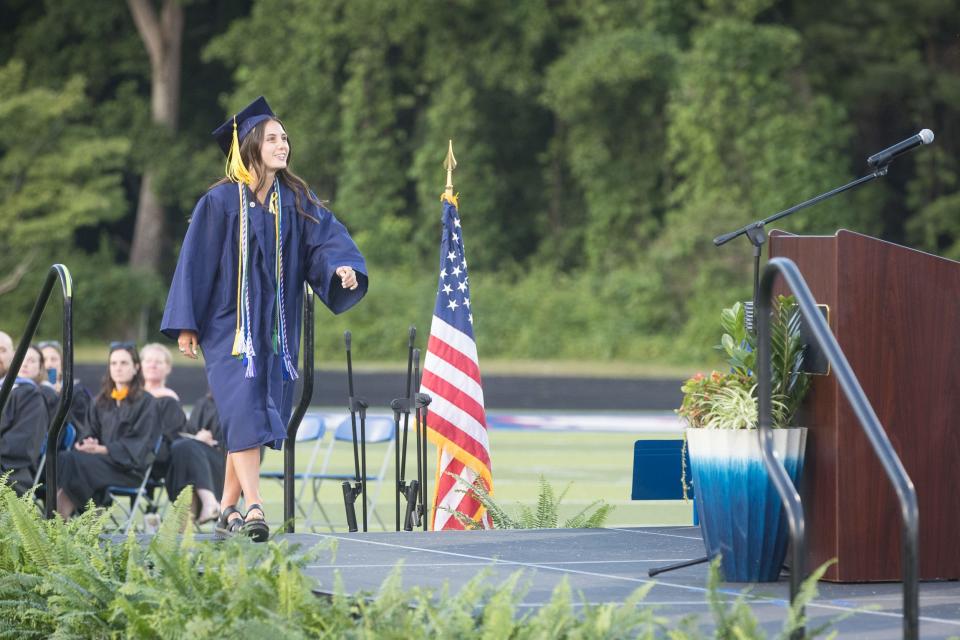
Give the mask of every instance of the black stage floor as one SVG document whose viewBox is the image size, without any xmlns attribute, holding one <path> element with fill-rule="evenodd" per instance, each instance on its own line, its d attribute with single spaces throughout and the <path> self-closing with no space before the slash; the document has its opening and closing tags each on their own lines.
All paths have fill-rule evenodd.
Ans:
<svg viewBox="0 0 960 640">
<path fill-rule="evenodd" d="M 439 590 L 446 582 L 454 592 L 483 569 L 489 571 L 490 584 L 500 584 L 519 570 L 528 588 L 520 606 L 529 610 L 546 604 L 561 578 L 567 577 L 576 602 L 597 604 L 623 602 L 634 590 L 650 582 L 656 583 L 644 602 L 671 619 L 697 613 L 705 631 L 712 625 L 706 599 L 707 565 L 699 565 L 648 578 L 647 569 L 701 556 L 705 550 L 697 527 L 640 527 L 611 529 L 564 529 L 418 533 L 292 534 L 280 537 L 305 545 L 327 544 L 335 539 L 335 554 L 319 553 L 321 559 L 307 570 L 318 582 L 315 593 L 331 593 L 338 572 L 348 593 L 376 592 L 385 578 L 401 560 L 403 587 L 419 586 Z M 846 613 L 851 615 L 834 626 L 844 638 L 899 638 L 902 634 L 902 589 L 899 583 L 843 585 L 821 582 L 818 597 L 807 609 L 813 627 Z M 929 582 L 921 584 L 921 638 L 960 637 L 960 582 Z M 750 605 L 768 635 L 781 630 L 789 597 L 789 582 L 783 578 L 780 582 L 754 585 L 750 597 Z M 725 582 L 721 590 L 732 599 L 749 585 Z"/>
</svg>

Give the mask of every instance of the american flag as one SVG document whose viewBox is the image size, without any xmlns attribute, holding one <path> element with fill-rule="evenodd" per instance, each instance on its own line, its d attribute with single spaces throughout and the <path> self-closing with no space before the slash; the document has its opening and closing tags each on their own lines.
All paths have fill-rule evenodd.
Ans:
<svg viewBox="0 0 960 640">
<path fill-rule="evenodd" d="M 430 335 L 423 367 L 421 390 L 432 397 L 427 416 L 428 436 L 438 447 L 438 470 L 435 484 L 433 530 L 465 528 L 450 511 L 458 511 L 491 527 L 489 515 L 472 492 L 464 492 L 465 487 L 448 474 L 461 477 L 466 483 L 473 484 L 478 477 L 482 478 L 489 492 L 493 490 L 489 447 L 481 379 L 473 330 L 473 318 L 461 226 L 456 198 L 444 195 L 443 203 L 439 282 Z"/>
</svg>

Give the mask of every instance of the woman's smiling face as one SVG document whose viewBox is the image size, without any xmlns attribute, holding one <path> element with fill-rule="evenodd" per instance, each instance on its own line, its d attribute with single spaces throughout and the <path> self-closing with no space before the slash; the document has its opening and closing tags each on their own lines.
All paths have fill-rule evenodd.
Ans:
<svg viewBox="0 0 960 640">
<path fill-rule="evenodd" d="M 261 160 L 266 170 L 274 172 L 287 167 L 290 146 L 287 135 L 281 124 L 275 120 L 268 120 L 265 125 L 263 142 L 261 146 Z"/>
</svg>

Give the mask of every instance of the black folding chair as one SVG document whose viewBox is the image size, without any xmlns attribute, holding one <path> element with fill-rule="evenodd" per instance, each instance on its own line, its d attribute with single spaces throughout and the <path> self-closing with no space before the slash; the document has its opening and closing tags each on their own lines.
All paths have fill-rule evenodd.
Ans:
<svg viewBox="0 0 960 640">
<path fill-rule="evenodd" d="M 153 496 L 155 490 L 163 485 L 162 480 L 151 480 L 152 469 L 163 440 L 161 435 L 157 440 L 153 451 L 154 457 L 144 473 L 141 483 L 137 486 L 111 486 L 106 489 L 107 495 L 112 501 L 124 514 L 126 521 L 123 527 L 123 534 L 126 535 L 133 523 L 139 511 L 145 514 L 157 511 L 158 506 Z M 118 498 L 126 498 L 130 500 L 130 506 L 128 510 Z M 120 528 L 120 523 L 114 516 L 114 521 Z"/>
</svg>

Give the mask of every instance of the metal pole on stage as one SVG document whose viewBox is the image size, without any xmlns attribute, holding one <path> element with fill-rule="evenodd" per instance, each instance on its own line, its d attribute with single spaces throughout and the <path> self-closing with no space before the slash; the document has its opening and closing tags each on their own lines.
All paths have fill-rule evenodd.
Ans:
<svg viewBox="0 0 960 640">
<path fill-rule="evenodd" d="M 408 519 L 412 509 L 410 503 L 411 487 L 415 496 L 418 479 L 412 479 L 408 485 L 405 479 L 405 472 L 409 419 L 411 403 L 412 367 L 416 327 L 410 326 L 408 337 L 408 360 L 405 397 L 392 399 L 391 406 L 394 412 L 394 425 L 397 438 L 397 446 L 395 450 L 395 481 L 396 485 L 395 502 L 396 530 L 401 531 L 401 509 L 400 498 L 402 494 L 407 502 L 403 524 L 403 528 L 408 531 L 413 529 Z M 402 441 L 399 436 L 400 432 L 400 417 L 402 413 L 403 418 Z"/>
<path fill-rule="evenodd" d="M 356 498 L 362 493 L 364 497 L 363 504 L 363 531 L 367 530 L 366 498 L 365 481 L 365 449 L 362 468 L 358 451 L 357 424 L 357 413 L 360 413 L 361 439 L 365 434 L 365 420 L 368 403 L 363 399 L 355 396 L 354 389 L 352 363 L 352 336 L 350 331 L 345 331 L 344 335 L 347 363 L 348 387 L 349 398 L 348 403 L 351 419 L 355 475 L 355 481 L 352 485 L 349 481 L 342 482 L 342 489 L 349 532 L 354 532 L 358 530 L 355 508 Z"/>
<path fill-rule="evenodd" d="M 303 374 L 301 381 L 302 387 L 300 400 L 288 423 L 287 430 L 287 437 L 284 448 L 284 525 L 286 533 L 293 533 L 295 529 L 295 449 L 297 432 L 312 398 L 314 365 L 314 295 L 310 286 L 305 283 L 303 306 L 303 362 L 301 370 Z"/>
<path fill-rule="evenodd" d="M 424 531 L 429 530 L 429 510 L 427 498 L 427 479 L 426 446 L 427 442 L 426 431 L 426 423 L 427 409 L 432 399 L 428 394 L 420 393 L 420 350 L 415 348 L 413 352 L 415 385 L 418 390 L 415 397 L 416 438 L 418 475 L 420 479 L 418 517 Z"/>
</svg>

